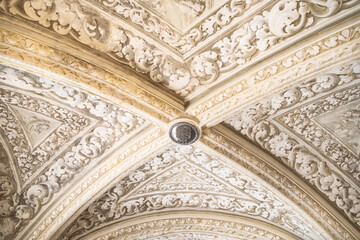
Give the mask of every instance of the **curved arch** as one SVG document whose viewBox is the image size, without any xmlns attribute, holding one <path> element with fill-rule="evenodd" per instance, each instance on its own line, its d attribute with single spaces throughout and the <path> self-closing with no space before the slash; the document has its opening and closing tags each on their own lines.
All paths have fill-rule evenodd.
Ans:
<svg viewBox="0 0 360 240">
<path fill-rule="evenodd" d="M 286 206 L 308 226 L 323 239 L 356 239 L 360 232 L 359 228 L 345 216 L 339 207 L 294 173 L 292 169 L 261 153 L 262 147 L 249 147 L 249 143 L 232 137 L 236 133 L 220 131 L 223 125 L 213 126 L 223 121 L 239 109 L 319 73 L 323 70 L 358 58 L 360 40 L 358 18 L 360 9 L 356 1 L 331 0 L 335 4 L 326 6 L 308 1 L 286 1 L 287 8 L 279 7 L 278 3 L 261 3 L 246 15 L 249 6 L 236 4 L 245 15 L 232 23 L 218 36 L 214 36 L 190 54 L 181 54 L 168 47 L 159 39 L 153 39 L 116 16 L 105 7 L 87 1 L 62 4 L 61 0 L 51 5 L 43 3 L 31 4 L 29 0 L 0 4 L 0 63 L 40 75 L 71 87 L 77 87 L 145 119 L 149 124 L 113 147 L 117 150 L 107 152 L 101 159 L 88 158 L 84 161 L 93 162 L 86 171 L 71 172 L 72 184 L 56 182 L 51 187 L 46 175 L 31 188 L 20 201 L 23 207 L 29 203 L 35 205 L 42 200 L 46 207 L 41 206 L 35 217 L 29 217 L 33 213 L 20 208 L 21 216 L 26 218 L 16 239 L 48 239 L 58 235 L 75 220 L 95 201 L 112 188 L 112 182 L 125 177 L 132 171 L 142 166 L 150 155 L 161 154 L 170 143 L 165 134 L 168 123 L 177 118 L 188 115 L 199 119 L 200 125 L 208 127 L 197 148 L 227 164 L 229 168 L 239 171 L 259 184 L 265 192 L 275 196 L 270 203 L 277 201 Z M 231 218 L 226 224 L 244 226 L 251 229 L 261 224 L 261 231 L 268 231 L 270 226 L 277 229 L 282 237 L 287 239 L 291 227 L 286 230 L 284 220 L 275 214 L 270 222 L 268 215 L 270 210 L 278 210 L 265 199 L 251 198 L 235 186 L 222 187 L 231 181 L 221 180 L 222 170 L 213 175 L 208 168 L 202 172 L 211 176 L 217 184 L 227 191 L 209 194 L 202 190 L 201 197 L 211 199 L 203 202 L 209 205 L 213 199 L 227 198 L 226 204 L 230 202 L 230 207 L 225 214 L 216 209 L 207 214 L 195 207 L 171 209 L 172 200 L 164 201 L 171 207 L 157 211 L 155 216 L 166 223 L 175 219 L 197 221 L 194 217 L 182 216 L 178 211 L 190 210 L 207 221 L 226 221 Z M 104 231 L 129 222 L 129 229 L 138 221 L 142 224 L 152 226 L 157 220 L 145 221 L 150 215 L 144 211 L 140 214 L 108 221 L 104 226 Z M 300 13 L 302 20 L 298 29 L 294 29 L 285 36 L 275 23 L 279 12 L 288 23 L 288 13 Z M 156 207 L 156 201 L 151 202 L 151 192 L 118 202 L 132 206 L 131 200 L 140 202 L 145 206 L 150 202 Z M 236 59 L 241 51 L 236 50 L 246 37 L 252 37 L 251 41 L 242 46 L 256 49 L 247 56 Z M 54 165 L 49 171 L 56 172 L 50 177 L 67 178 L 66 174 L 61 173 L 65 164 Z M 255 31 L 261 35 L 263 31 L 268 34 L 258 45 L 260 39 L 247 27 L 250 23 L 260 27 Z M 212 232 L 194 229 L 198 234 L 219 234 L 223 237 L 231 237 L 231 233 Z M 100 135 L 96 131 L 77 141 L 92 140 Z M 163 191 L 159 199 L 175 198 L 169 191 Z M 55 188 L 56 194 L 47 194 L 47 188 Z M 77 149 L 91 152 L 87 146 L 81 145 Z M 60 152 L 72 154 L 79 153 L 69 149 Z M 250 214 L 240 212 L 248 206 Z M 102 237 L 113 233 L 100 231 Z M 30 16 L 29 11 L 35 14 L 41 12 L 40 16 Z M 141 197 L 147 197 L 148 202 L 141 202 Z M 174 230 L 172 234 L 187 234 Z M 237 216 L 230 215 L 232 211 L 236 211 Z M 243 201 L 239 205 L 236 196 Z M 94 227 L 90 235 L 98 231 Z M 212 82 L 214 76 L 220 78 Z M 319 9 L 327 10 L 320 14 Z M 280 211 L 279 216 L 287 215 Z M 189 191 L 188 195 L 198 193 Z M 231 51 L 226 49 L 232 44 Z M 131 191 L 140 190 L 135 187 Z"/>
<path fill-rule="evenodd" d="M 146 214 L 187 210 L 219 212 L 251 218 L 263 221 L 283 229 L 305 239 L 329 239 L 333 238 L 318 223 L 303 211 L 294 208 L 294 202 L 281 194 L 277 196 L 278 191 L 273 187 L 269 185 L 264 186 L 247 173 L 236 169 L 225 163 L 226 159 L 216 158 L 194 147 L 173 147 L 149 160 L 143 165 L 112 183 L 99 197 L 86 205 L 86 209 L 77 212 L 59 231 L 61 238 L 72 238 L 116 222 Z"/>
<path fill-rule="evenodd" d="M 237 135 L 233 134 L 229 129 L 223 126 L 218 126 L 203 131 L 203 137 L 199 146 L 203 151 L 206 151 L 213 155 L 223 159 L 231 166 L 241 171 L 245 171 L 250 176 L 259 181 L 287 202 L 296 208 L 299 214 L 304 214 L 308 220 L 330 239 L 355 239 L 358 234 L 359 230 L 351 224 L 349 224 L 339 210 L 335 208 L 315 190 L 309 186 L 300 178 L 280 164 L 273 158 Z"/>
<path fill-rule="evenodd" d="M 138 114 L 155 123 L 166 127 L 167 123 L 181 114 L 184 108 L 183 103 L 179 100 L 175 100 L 168 96 L 149 86 L 143 86 L 137 82 L 139 77 L 123 68 L 121 71 L 107 70 L 106 68 L 97 66 L 89 61 L 55 48 L 50 44 L 40 40 L 19 34 L 16 32 L 0 27 L 0 41 L 5 50 L 0 55 L 0 63 L 11 67 L 33 73 L 67 85 L 95 95 L 113 104 L 121 107 L 136 114 Z M 50 40 L 48 37 L 44 40 Z"/>
<path fill-rule="evenodd" d="M 215 236 L 222 236 L 215 239 L 257 239 L 266 240 L 264 239 L 294 240 L 298 238 L 292 234 L 270 224 L 249 218 L 237 216 L 233 216 L 228 214 L 191 211 L 183 211 L 181 212 L 163 213 L 137 217 L 110 225 L 101 229 L 80 237 L 79 239 L 107 239 L 111 240 L 120 239 L 150 239 L 154 238 L 159 239 L 164 236 L 180 233 L 197 233 L 199 236 L 207 234 Z"/>
</svg>

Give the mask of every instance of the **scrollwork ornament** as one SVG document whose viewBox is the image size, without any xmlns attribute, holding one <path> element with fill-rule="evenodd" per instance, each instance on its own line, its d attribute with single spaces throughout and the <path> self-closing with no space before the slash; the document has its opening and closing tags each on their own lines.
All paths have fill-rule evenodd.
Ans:
<svg viewBox="0 0 360 240">
<path fill-rule="evenodd" d="M 237 239 L 241 240 L 250 239 L 254 240 L 265 237 L 271 239 L 284 240 L 283 237 L 266 230 L 253 225 L 243 224 L 231 221 L 192 217 L 182 218 L 178 218 L 164 219 L 149 221 L 126 227 L 117 229 L 108 233 L 103 234 L 99 239 L 115 239 L 120 236 L 126 239 L 206 239 L 230 239 L 234 240 Z M 186 233 L 180 230 L 184 227 L 192 232 Z M 148 232 L 151 228 L 152 232 Z M 167 231 L 167 235 L 163 233 Z M 179 226 L 181 227 L 179 231 Z"/>
<path fill-rule="evenodd" d="M 330 73 L 322 74 L 316 78 L 308 81 L 295 88 L 287 90 L 273 97 L 241 111 L 225 121 L 228 124 L 244 135 L 251 139 L 280 159 L 289 166 L 314 185 L 347 214 L 349 219 L 360 225 L 360 221 L 357 211 L 360 194 L 357 186 L 352 183 L 345 180 L 341 171 L 338 171 L 332 167 L 325 161 L 320 159 L 311 153 L 308 148 L 301 144 L 286 132 L 279 129 L 272 121 L 273 116 L 279 111 L 288 108 L 322 93 L 333 91 L 335 88 L 358 80 L 359 76 L 359 61 L 355 62 L 335 70 Z M 355 163 L 357 158 L 353 156 L 347 151 L 341 150 L 341 155 L 335 153 L 342 147 L 337 144 L 329 137 L 327 141 L 322 130 L 317 129 L 310 119 L 310 118 L 357 99 L 359 95 L 359 86 L 355 87 L 329 95 L 326 99 L 318 103 L 309 105 L 284 115 L 280 120 L 300 134 L 315 144 L 321 151 L 323 145 L 327 149 L 324 153 L 345 171 L 353 175 L 355 180 L 358 181 L 359 173 L 359 165 Z M 351 195 L 342 194 L 345 192 L 351 192 Z"/>
<path fill-rule="evenodd" d="M 36 22 L 45 27 L 52 27 L 58 34 L 70 36 L 78 41 L 106 54 L 120 62 L 125 63 L 141 72 L 148 74 L 153 81 L 161 83 L 185 97 L 198 86 L 210 84 L 216 81 L 222 72 L 226 72 L 250 61 L 254 55 L 267 50 L 315 23 L 317 18 L 323 18 L 332 16 L 341 10 L 356 5 L 352 2 L 344 2 L 339 0 L 315 1 L 282 0 L 262 13 L 257 15 L 224 38 L 215 43 L 209 50 L 194 56 L 189 64 L 190 70 L 181 67 L 182 63 L 175 60 L 143 39 L 113 23 L 110 18 L 97 14 L 95 9 L 89 6 L 84 6 L 76 1 L 60 0 L 62 1 L 27 1 L 23 2 L 17 1 L 1 5 L 5 12 L 17 15 Z M 197 29 L 190 31 L 189 39 L 184 41 L 173 31 L 160 31 L 170 27 L 161 24 L 159 20 L 150 14 L 133 1 L 118 2 L 99 0 L 103 5 L 112 7 L 126 18 L 130 18 L 136 22 L 143 25 L 150 31 L 157 30 L 164 34 L 159 38 L 166 39 L 180 40 L 182 46 L 192 46 L 193 42 L 198 42 L 206 36 L 210 36 L 225 24 L 238 16 L 247 8 L 258 1 L 232 1 L 219 10 L 217 14 L 206 21 Z"/>
<path fill-rule="evenodd" d="M 144 165 L 131 173 L 125 178 L 120 180 L 87 208 L 63 234 L 62 238 L 71 237 L 91 231 L 105 223 L 114 222 L 126 216 L 161 210 L 181 208 L 200 209 L 204 208 L 212 210 L 230 211 L 234 213 L 260 217 L 286 228 L 292 229 L 298 234 L 307 239 L 314 234 L 309 227 L 293 214 L 291 208 L 286 206 L 269 193 L 264 190 L 261 185 L 222 163 L 220 160 L 213 158 L 191 146 L 171 148 L 162 154 L 149 161 Z M 229 186 L 220 183 L 207 172 L 217 175 L 229 184 Z M 185 182 L 196 176 L 201 182 Z M 239 194 L 246 194 L 252 198 L 239 197 Z M 173 176 L 181 177 L 177 182 Z M 299 225 L 298 229 L 293 229 L 293 225 Z"/>
<path fill-rule="evenodd" d="M 15 105 L 47 116 L 66 123 L 54 130 L 56 134 L 52 137 L 51 133 L 48 138 L 54 143 L 46 144 L 46 140 L 38 146 L 48 151 L 51 147 L 57 149 L 55 143 L 65 143 L 68 138 L 92 124 L 97 123 L 94 127 L 86 132 L 76 141 L 71 144 L 69 149 L 66 153 L 59 155 L 55 161 L 44 169 L 42 174 L 38 175 L 21 190 L 16 204 L 12 208 L 12 218 L 16 223 L 14 234 L 18 232 L 36 216 L 66 184 L 70 182 L 77 173 L 93 161 L 100 158 L 114 146 L 116 142 L 129 135 L 134 131 L 146 124 L 145 120 L 99 98 L 75 88 L 56 83 L 51 80 L 8 67 L 0 66 L 0 83 L 9 86 L 0 90 L 0 107 L 4 107 L 5 111 L 0 111 L 0 128 L 6 128 L 10 143 L 14 137 L 13 149 L 16 155 L 16 149 L 28 150 L 28 155 L 21 154 L 17 160 L 22 161 L 24 157 L 28 156 L 30 160 L 24 162 L 26 168 L 35 163 L 33 155 L 41 151 L 36 149 L 31 152 L 26 146 L 27 140 L 23 137 L 23 145 L 20 137 L 25 135 L 19 130 L 9 128 L 16 128 L 17 124 L 8 124 L 12 120 L 17 121 L 14 116 L 8 114 L 12 112 L 7 109 L 7 105 Z M 87 118 L 69 110 L 67 107 L 73 107 L 79 111 L 86 114 Z M 37 154 L 45 159 L 56 152 L 49 154 Z M 22 91 L 16 92 L 11 92 L 11 85 Z M 62 102 L 58 105 L 50 104 L 43 99 L 47 99 L 53 103 Z M 32 92 L 29 96 L 22 92 Z"/>
<path fill-rule="evenodd" d="M 17 213 L 17 206 L 19 203 L 19 196 L 17 192 L 17 185 L 15 181 L 13 172 L 10 166 L 10 160 L 4 147 L 0 141 L 0 231 L 1 237 L 5 239 L 13 237 L 15 230 L 20 223 L 19 219 L 15 218 L 15 214 Z"/>
</svg>

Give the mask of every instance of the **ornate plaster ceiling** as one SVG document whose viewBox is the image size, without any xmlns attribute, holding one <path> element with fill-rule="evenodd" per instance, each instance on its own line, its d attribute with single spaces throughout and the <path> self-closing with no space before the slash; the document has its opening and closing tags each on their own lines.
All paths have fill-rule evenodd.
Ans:
<svg viewBox="0 0 360 240">
<path fill-rule="evenodd" d="M 286 0 L 268 1 L 246 0 L 217 1 L 211 0 L 87 0 L 82 1 L 2 0 L 0 6 L 0 239 L 327 239 L 360 239 L 360 5 L 358 0 Z M 172 144 L 167 132 L 170 123 L 186 116 L 203 128 L 200 140 L 189 147 Z"/>
</svg>

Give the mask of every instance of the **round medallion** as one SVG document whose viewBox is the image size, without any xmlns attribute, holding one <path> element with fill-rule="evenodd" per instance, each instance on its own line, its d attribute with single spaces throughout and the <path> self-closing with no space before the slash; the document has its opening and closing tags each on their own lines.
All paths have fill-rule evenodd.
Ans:
<svg viewBox="0 0 360 240">
<path fill-rule="evenodd" d="M 188 145 L 194 143 L 199 137 L 199 132 L 197 128 L 197 127 L 190 123 L 186 122 L 178 122 L 176 123 L 170 127 L 169 131 L 169 135 L 172 141 L 173 141 L 178 144 L 184 145 Z"/>
</svg>

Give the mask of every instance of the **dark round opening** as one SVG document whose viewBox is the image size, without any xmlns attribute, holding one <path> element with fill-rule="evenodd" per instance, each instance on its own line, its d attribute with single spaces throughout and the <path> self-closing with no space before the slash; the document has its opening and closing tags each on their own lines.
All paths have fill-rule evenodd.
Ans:
<svg viewBox="0 0 360 240">
<path fill-rule="evenodd" d="M 189 123 L 185 122 L 179 122 L 175 124 L 169 129 L 169 133 L 170 137 L 175 143 L 183 145 L 188 145 L 194 143 L 199 137 L 199 133 L 196 127 L 193 125 Z"/>
</svg>

